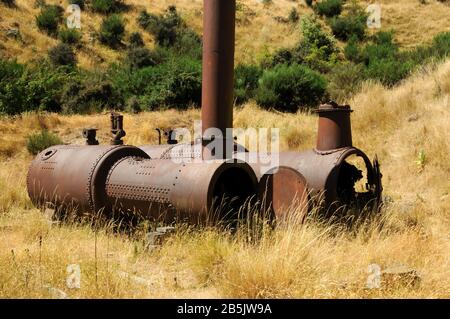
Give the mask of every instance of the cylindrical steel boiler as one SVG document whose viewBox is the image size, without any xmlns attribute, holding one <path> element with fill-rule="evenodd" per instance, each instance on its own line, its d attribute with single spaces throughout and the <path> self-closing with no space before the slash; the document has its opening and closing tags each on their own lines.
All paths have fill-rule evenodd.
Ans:
<svg viewBox="0 0 450 319">
<path fill-rule="evenodd" d="M 181 219 L 196 223 L 207 220 L 218 219 L 233 219 L 232 214 L 237 212 L 244 202 L 255 195 L 257 182 L 255 174 L 247 164 L 232 161 L 194 162 L 177 163 L 168 159 L 148 159 L 128 157 L 117 162 L 108 175 L 106 182 L 106 191 L 109 201 L 114 204 L 114 208 L 124 211 L 136 212 L 148 219 L 159 219 L 164 215 L 162 219 L 166 220 Z"/>
<path fill-rule="evenodd" d="M 109 171 L 117 161 L 125 157 L 134 156 L 144 158 L 149 158 L 142 150 L 132 146 L 109 145 L 93 146 L 69 145 L 60 145 L 51 147 L 38 154 L 30 166 L 27 178 L 27 187 L 29 196 L 35 205 L 40 205 L 50 202 L 59 207 L 72 208 L 79 212 L 95 213 L 102 209 L 109 209 L 110 205 L 104 187 Z"/>
</svg>

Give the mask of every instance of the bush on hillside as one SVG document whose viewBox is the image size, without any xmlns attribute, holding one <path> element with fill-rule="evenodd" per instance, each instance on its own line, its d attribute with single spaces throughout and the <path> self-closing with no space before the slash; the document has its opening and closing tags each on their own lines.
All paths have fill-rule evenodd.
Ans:
<svg viewBox="0 0 450 319">
<path fill-rule="evenodd" d="M 159 16 L 147 13 L 146 11 L 141 11 L 138 17 L 138 24 L 148 32 L 154 36 L 158 45 L 162 47 L 172 48 L 176 53 L 189 56 L 195 58 L 200 58 L 202 50 L 201 47 L 201 38 L 193 30 L 189 28 L 179 15 L 175 6 L 169 6 L 163 15 Z"/>
<path fill-rule="evenodd" d="M 409 75 L 416 65 L 413 61 L 405 61 L 394 59 L 382 59 L 380 60 L 374 60 L 367 66 L 366 71 L 366 75 L 368 78 L 375 79 L 380 81 L 384 84 L 388 86 L 392 86 L 396 84 L 405 78 Z"/>
<path fill-rule="evenodd" d="M 255 92 L 258 87 L 258 81 L 262 74 L 262 70 L 258 66 L 252 65 L 245 65 L 241 64 L 236 67 L 234 81 L 235 81 L 234 88 L 234 92 L 236 104 L 242 104 L 246 102 L 250 99 L 254 97 Z"/>
<path fill-rule="evenodd" d="M 110 72 L 110 77 L 113 82 L 116 89 L 127 100 L 133 96 L 137 97 L 143 109 L 150 110 L 165 107 L 185 108 L 191 104 L 200 105 L 201 95 L 201 61 L 187 57 L 172 57 L 166 62 L 150 67 L 139 69 L 132 71 L 126 68 L 113 68 Z"/>
<path fill-rule="evenodd" d="M 336 43 L 335 39 L 332 36 L 322 29 L 319 23 L 313 19 L 309 18 L 303 18 L 301 22 L 301 30 L 303 35 L 303 39 L 299 45 L 308 48 L 314 47 L 323 50 L 327 57 L 330 57 L 332 54 L 337 52 Z"/>
<path fill-rule="evenodd" d="M 140 16 L 138 17 L 138 21 L 141 26 L 145 28 L 145 30 L 155 36 L 156 41 L 158 45 L 163 46 L 173 46 L 177 40 L 177 36 L 179 29 L 185 25 L 178 13 L 175 6 L 169 6 L 163 15 L 159 16 L 153 15 L 146 12 L 141 12 Z"/>
<path fill-rule="evenodd" d="M 331 28 L 334 35 L 340 40 L 347 41 L 350 37 L 354 35 L 360 40 L 364 39 L 367 25 L 367 20 L 368 16 L 362 8 L 357 5 L 353 5 L 347 14 L 336 17 L 329 19 L 329 24 Z"/>
<path fill-rule="evenodd" d="M 158 22 L 159 22 L 159 18 L 157 15 L 151 14 L 144 10 L 141 10 L 139 14 L 137 20 L 138 23 L 140 27 L 152 33 L 154 29 L 155 30 L 156 30 Z"/>
<path fill-rule="evenodd" d="M 29 135 L 27 138 L 26 145 L 28 152 L 33 155 L 37 155 L 44 150 L 54 145 L 60 145 L 64 142 L 56 135 L 46 130 L 41 131 L 41 132 Z"/>
<path fill-rule="evenodd" d="M 54 5 L 46 5 L 42 7 L 40 13 L 36 17 L 36 24 L 39 29 L 51 35 L 55 35 L 57 32 L 59 23 L 62 21 L 63 14 L 63 10 L 60 6 Z"/>
<path fill-rule="evenodd" d="M 322 16 L 331 17 L 337 16 L 341 14 L 343 5 L 343 0 L 323 0 L 315 4 L 314 8 L 317 13 L 318 14 Z"/>
<path fill-rule="evenodd" d="M 281 49 L 275 53 L 269 66 L 270 67 L 281 64 L 305 64 L 315 70 L 322 72 L 328 72 L 329 70 L 337 60 L 338 49 L 336 45 L 336 41 L 331 35 L 324 31 L 316 20 L 308 17 L 303 17 L 300 24 L 303 37 L 301 41 L 293 49 Z"/>
<path fill-rule="evenodd" d="M 75 45 L 80 43 L 81 39 L 81 34 L 78 30 L 74 29 L 64 29 L 59 31 L 58 36 L 61 42 L 66 44 Z"/>
<path fill-rule="evenodd" d="M 68 82 L 63 86 L 61 99 L 62 103 L 62 111 L 67 114 L 85 114 L 99 112 L 105 109 L 121 109 L 124 103 L 122 97 L 115 91 L 112 83 L 100 75 L 92 74 L 88 74 L 85 76 L 79 76 Z"/>
<path fill-rule="evenodd" d="M 91 0 L 91 8 L 93 12 L 104 14 L 108 14 L 112 13 L 117 12 L 120 10 L 120 6 L 122 5 L 121 1 L 117 0 Z"/>
<path fill-rule="evenodd" d="M 0 113 L 12 115 L 27 111 L 39 110 L 56 112 L 60 110 L 60 92 L 62 84 L 68 81 L 70 77 L 63 69 L 51 67 L 45 62 L 32 67 L 19 64 L 14 61 L 0 60 Z"/>
<path fill-rule="evenodd" d="M 130 47 L 135 48 L 139 47 L 143 47 L 145 45 L 141 34 L 140 32 L 134 32 L 130 34 L 129 41 Z"/>
<path fill-rule="evenodd" d="M 67 44 L 63 43 L 61 43 L 49 50 L 48 55 L 50 59 L 50 60 L 54 65 L 61 66 L 75 66 L 77 62 L 75 54 L 72 48 L 72 47 Z"/>
<path fill-rule="evenodd" d="M 151 51 L 148 49 L 144 47 L 133 47 L 127 51 L 126 58 L 126 62 L 132 70 L 133 69 L 137 69 L 149 66 L 153 66 L 157 64 L 158 60 L 158 57 L 153 55 Z"/>
<path fill-rule="evenodd" d="M 124 24 L 120 15 L 115 14 L 108 17 L 104 19 L 101 25 L 99 34 L 99 38 L 102 43 L 111 47 L 111 48 L 115 48 L 122 43 L 122 40 L 125 32 L 125 28 Z"/>
<path fill-rule="evenodd" d="M 265 71 L 259 81 L 259 86 L 256 95 L 256 100 L 260 106 L 278 109 L 284 111 L 295 112 L 302 107 L 313 107 L 317 105 L 323 97 L 326 91 L 327 83 L 323 76 L 303 65 L 294 64 L 290 65 L 278 65 L 273 69 Z"/>
<path fill-rule="evenodd" d="M 20 83 L 23 76 L 26 71 L 25 66 L 20 64 L 15 61 L 9 61 L 0 59 L 0 114 L 13 114 L 20 113 L 23 109 L 23 99 L 24 91 L 23 87 L 18 85 Z"/>
<path fill-rule="evenodd" d="M 361 62 L 362 57 L 361 56 L 361 51 L 359 47 L 359 43 L 358 38 L 354 35 L 352 35 L 344 48 L 344 54 L 346 59 L 348 60 L 356 63 Z"/>
</svg>

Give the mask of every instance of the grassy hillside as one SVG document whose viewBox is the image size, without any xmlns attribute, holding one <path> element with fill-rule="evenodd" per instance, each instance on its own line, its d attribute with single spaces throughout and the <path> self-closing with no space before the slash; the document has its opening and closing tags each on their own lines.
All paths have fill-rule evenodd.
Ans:
<svg viewBox="0 0 450 319">
<path fill-rule="evenodd" d="M 278 0 L 269 5 L 264 5 L 258 1 L 252 0 L 239 0 L 238 11 L 236 58 L 237 62 L 248 63 L 254 63 L 277 48 L 293 46 L 301 37 L 296 24 L 279 22 L 279 17 L 286 18 L 294 7 L 300 15 L 311 14 L 312 10 L 301 0 Z M 446 3 L 435 0 L 426 0 L 427 4 L 422 4 L 417 0 L 407 0 L 397 1 L 379 0 L 382 7 L 382 30 L 394 29 L 396 36 L 396 40 L 404 47 L 411 47 L 429 42 L 438 32 L 450 31 L 450 6 Z M 1 4 L 0 29 L 0 56 L 8 58 L 17 58 L 19 62 L 28 62 L 46 55 L 49 48 L 57 44 L 57 40 L 44 34 L 36 27 L 35 18 L 39 11 L 35 6 L 35 0 L 15 0 L 16 6 L 11 8 Z M 128 9 L 122 13 L 126 20 L 126 34 L 139 30 L 136 19 L 143 8 L 152 13 L 161 13 L 170 5 L 176 5 L 188 25 L 201 34 L 202 28 L 202 0 L 162 0 L 148 1 L 127 0 L 123 2 L 128 5 Z M 79 65 L 84 68 L 92 69 L 118 60 L 123 53 L 119 50 L 113 50 L 99 43 L 95 36 L 103 16 L 85 9 L 81 16 L 83 45 L 77 50 Z M 46 4 L 58 4 L 65 8 L 67 4 L 67 0 L 47 0 Z M 155 41 L 149 34 L 144 34 L 144 39 L 148 47 L 152 47 Z M 14 38 L 9 33 L 12 29 L 20 31 L 20 36 Z M 357 1 L 363 5 L 368 5 L 372 1 Z"/>
<path fill-rule="evenodd" d="M 316 219 L 308 220 L 305 225 L 292 224 L 265 232 L 260 240 L 249 244 L 246 232 L 232 236 L 214 228 L 197 230 L 180 226 L 175 234 L 159 249 L 148 251 L 144 249 L 144 235 L 138 231 L 132 237 L 113 232 L 107 226 L 96 231 L 89 225 L 49 223 L 38 209 L 33 208 L 26 194 L 25 183 L 26 170 L 32 158 L 25 149 L 26 135 L 44 128 L 56 133 L 67 143 L 81 143 L 80 130 L 87 126 L 100 128 L 100 142 L 107 143 L 108 116 L 99 114 L 91 116 L 26 113 L 12 118 L 0 118 L 0 255 L 0 297 L 53 297 L 50 287 L 62 289 L 71 297 L 318 297 L 450 297 L 450 236 L 449 165 L 450 59 L 438 65 L 425 67 L 400 85 L 389 90 L 379 84 L 367 83 L 350 102 L 355 111 L 352 117 L 354 144 L 372 156 L 377 152 L 382 166 L 386 205 L 378 220 L 349 231 Z M 286 114 L 264 111 L 251 103 L 235 111 L 234 127 L 281 127 L 282 149 L 305 149 L 315 144 L 316 117 L 304 113 Z M 191 109 L 183 112 L 173 110 L 126 115 L 127 144 L 156 143 L 155 127 L 191 126 L 200 115 L 198 110 Z M 375 262 L 383 268 L 405 264 L 421 273 L 422 279 L 418 287 L 410 287 L 394 282 L 374 290 L 366 290 L 367 266 Z M 82 284 L 80 290 L 68 290 L 65 285 L 66 266 L 73 263 L 81 264 Z"/>
</svg>

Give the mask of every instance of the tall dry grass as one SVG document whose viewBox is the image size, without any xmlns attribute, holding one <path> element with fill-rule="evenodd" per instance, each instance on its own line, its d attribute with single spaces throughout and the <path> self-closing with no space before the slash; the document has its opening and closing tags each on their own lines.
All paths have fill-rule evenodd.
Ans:
<svg viewBox="0 0 450 319">
<path fill-rule="evenodd" d="M 359 94 L 349 101 L 355 111 L 352 116 L 354 144 L 371 156 L 378 154 L 382 167 L 386 206 L 377 218 L 349 229 L 311 216 L 304 225 L 294 221 L 276 228 L 262 227 L 248 230 L 244 227 L 236 234 L 220 228 L 196 228 L 180 225 L 161 247 L 151 250 L 145 249 L 144 228 L 131 234 L 114 232 L 112 225 L 93 227 L 92 223 L 53 223 L 47 220 L 40 211 L 32 207 L 27 197 L 24 182 L 27 168 L 32 158 L 25 150 L 26 135 L 44 128 L 58 134 L 66 143 L 82 143 L 81 129 L 88 126 L 100 128 L 100 142 L 107 142 L 108 115 L 64 116 L 52 114 L 26 114 L 13 118 L 0 118 L 0 297 L 56 297 L 55 292 L 50 287 L 62 290 L 72 298 L 233 297 L 311 297 L 315 298 L 450 297 L 450 179 L 449 151 L 450 73 L 450 59 L 440 64 L 427 66 L 395 88 L 387 89 L 376 83 L 366 83 Z M 316 117 L 306 114 L 286 114 L 264 111 L 251 103 L 235 111 L 234 127 L 281 127 L 281 149 L 305 149 L 315 144 Z M 192 121 L 200 117 L 199 109 L 180 112 L 172 110 L 139 114 L 125 114 L 125 128 L 128 133 L 126 142 L 133 144 L 157 143 L 156 127 L 192 126 Z M 385 285 L 380 289 L 366 289 L 367 267 L 374 262 L 383 268 L 405 264 L 421 273 L 420 286 Z M 81 289 L 68 289 L 65 284 L 67 265 L 76 263 L 81 265 Z M 419 151 L 425 154 L 425 160 L 418 160 Z"/>
</svg>

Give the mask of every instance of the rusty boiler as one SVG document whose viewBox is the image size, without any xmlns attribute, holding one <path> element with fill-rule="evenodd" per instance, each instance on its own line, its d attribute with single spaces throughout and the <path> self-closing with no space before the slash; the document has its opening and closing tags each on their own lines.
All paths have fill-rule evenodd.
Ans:
<svg viewBox="0 0 450 319">
<path fill-rule="evenodd" d="M 289 207 L 294 205 L 306 213 L 314 201 L 319 202 L 329 213 L 342 206 L 380 205 L 382 186 L 378 160 L 371 162 L 365 153 L 353 146 L 350 119 L 351 110 L 349 106 L 340 106 L 332 102 L 320 106 L 317 111 L 319 120 L 317 144 L 315 148 L 302 152 L 282 152 L 274 155 L 279 157 L 278 164 L 261 170 L 261 162 L 248 161 L 250 153 L 243 146 L 236 144 L 232 132 L 236 0 L 204 0 L 203 68 L 202 91 L 202 136 L 188 143 L 178 143 L 170 131 L 163 134 L 167 137 L 167 144 L 162 145 L 162 130 L 158 131 L 160 144 L 137 147 L 123 144 L 122 138 L 126 135 L 123 125 L 123 115 L 111 113 L 111 145 L 98 145 L 95 129 L 85 129 L 82 134 L 86 139 L 86 145 L 63 145 L 50 147 L 36 156 L 28 172 L 27 185 L 29 195 L 35 205 L 50 203 L 63 210 L 70 208 L 80 214 L 99 214 L 108 217 L 119 212 L 167 222 L 182 220 L 194 223 L 225 218 L 237 219 L 241 205 L 259 200 L 261 210 L 268 210 L 274 217 L 285 218 Z M 361 170 L 347 160 L 353 156 L 361 158 L 365 169 Z M 364 191 L 355 190 L 355 184 L 365 177 Z M 219 140 L 220 149 L 210 146 Z"/>
</svg>

